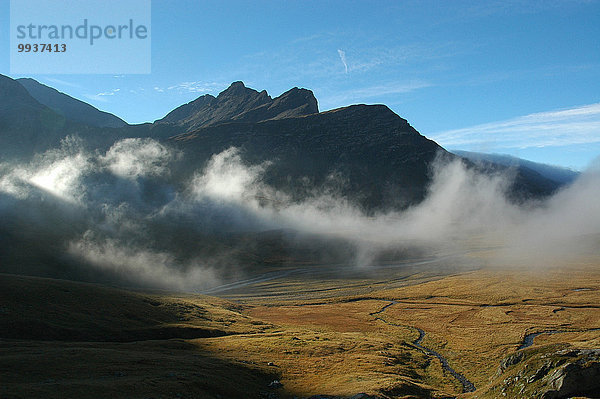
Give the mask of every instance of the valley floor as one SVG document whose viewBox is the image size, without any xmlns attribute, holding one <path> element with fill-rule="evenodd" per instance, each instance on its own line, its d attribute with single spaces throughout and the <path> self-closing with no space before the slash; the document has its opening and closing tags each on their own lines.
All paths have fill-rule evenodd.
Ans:
<svg viewBox="0 0 600 399">
<path fill-rule="evenodd" d="M 360 393 L 385 398 L 436 398 L 557 397 L 568 390 L 569 375 L 564 376 L 567 363 L 594 374 L 600 347 L 600 262 L 592 256 L 566 266 L 531 270 L 507 269 L 477 269 L 477 261 L 457 271 L 452 257 L 418 260 L 366 270 L 343 270 L 330 266 L 314 269 L 286 269 L 214 289 L 213 296 L 129 291 L 81 283 L 0 274 L 0 398 L 109 398 L 285 398 L 327 395 L 349 398 Z M 581 384 L 579 394 L 594 398 L 593 389 Z"/>
</svg>

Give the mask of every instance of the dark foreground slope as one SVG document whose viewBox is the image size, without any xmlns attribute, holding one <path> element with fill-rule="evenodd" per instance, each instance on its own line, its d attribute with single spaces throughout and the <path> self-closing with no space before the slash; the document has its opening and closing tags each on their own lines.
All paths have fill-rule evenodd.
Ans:
<svg viewBox="0 0 600 399">
<path fill-rule="evenodd" d="M 265 367 L 222 359 L 194 344 L 193 339 L 242 334 L 260 334 L 267 326 L 240 313 L 234 304 L 214 298 L 197 296 L 193 297 L 135 293 L 99 286 L 55 280 L 20 277 L 0 274 L 0 372 L 2 379 L 0 397 L 5 398 L 146 398 L 150 397 L 179 398 L 260 397 L 262 392 L 268 392 L 268 384 L 277 377 Z"/>
</svg>

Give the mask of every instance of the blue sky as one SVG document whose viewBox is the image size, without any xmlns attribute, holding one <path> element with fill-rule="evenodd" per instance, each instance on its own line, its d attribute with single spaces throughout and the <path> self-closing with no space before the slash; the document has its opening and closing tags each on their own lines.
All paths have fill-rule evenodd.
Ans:
<svg viewBox="0 0 600 399">
<path fill-rule="evenodd" d="M 121 117 L 131 123 L 154 121 L 178 106 L 206 93 L 216 95 L 233 81 L 242 80 L 250 87 L 267 91 L 274 97 L 295 86 L 313 89 L 322 110 L 358 103 L 383 103 L 408 121 L 424 135 L 437 141 L 446 148 L 510 154 L 532 160 L 582 169 L 600 154 L 600 2 L 592 0 L 532 1 L 216 1 L 153 0 L 152 5 L 152 73 L 145 75 L 32 75 L 39 81 Z M 0 0 L 0 73 L 16 78 L 22 76 L 9 74 L 9 0 Z"/>
</svg>

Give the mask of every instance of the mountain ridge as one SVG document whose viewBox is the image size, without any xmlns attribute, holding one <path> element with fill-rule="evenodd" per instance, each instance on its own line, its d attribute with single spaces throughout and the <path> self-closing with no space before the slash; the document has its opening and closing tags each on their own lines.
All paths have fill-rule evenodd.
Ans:
<svg viewBox="0 0 600 399">
<path fill-rule="evenodd" d="M 523 167 L 529 169 L 538 173 L 546 178 L 550 179 L 560 184 L 571 184 L 580 174 L 580 173 L 567 168 L 553 165 L 535 162 L 505 154 L 493 154 L 455 150 L 451 152 L 475 162 L 485 161 L 499 164 L 511 167 Z"/>
<path fill-rule="evenodd" d="M 246 87 L 242 81 L 236 81 L 216 97 L 209 94 L 204 95 L 171 111 L 163 118 L 154 123 L 169 123 L 181 126 L 189 130 L 235 121 L 256 122 L 272 119 L 280 119 L 297 116 L 307 115 L 318 112 L 318 103 L 312 91 L 295 87 L 272 99 L 265 90 L 259 91 Z"/>
<path fill-rule="evenodd" d="M 26 89 L 17 81 L 0 74 L 0 147 L 4 156 L 9 158 L 20 156 L 25 148 L 32 152 L 46 150 L 49 145 L 54 144 L 54 139 L 64 131 L 68 124 L 66 118 L 58 114 L 32 97 Z"/>
<path fill-rule="evenodd" d="M 150 138 L 173 145 L 186 154 L 186 162 L 178 167 L 179 179 L 189 178 L 193 170 L 202 170 L 211 157 L 232 147 L 237 147 L 245 162 L 252 164 L 277 163 L 265 174 L 265 182 L 299 199 L 308 195 L 315 189 L 331 182 L 331 176 L 338 176 L 339 194 L 355 199 L 364 209 L 404 208 L 422 200 L 431 181 L 431 164 L 440 155 L 448 160 L 455 157 L 436 143 L 423 136 L 404 119 L 384 105 L 357 104 L 318 113 L 318 102 L 310 90 L 295 87 L 272 99 L 267 92 L 246 87 L 242 81 L 234 82 L 217 96 L 205 95 L 175 109 L 162 119 L 152 123 L 111 128 L 92 126 L 69 119 L 35 100 L 19 82 L 3 76 L 0 82 L 5 88 L 0 95 L 4 108 L 0 108 L 0 139 L 3 153 L 20 157 L 31 157 L 36 153 L 58 146 L 64 137 L 75 134 L 82 138 L 90 149 L 106 151 L 117 141 L 127 138 Z M 518 169 L 513 189 L 523 198 L 549 195 L 561 185 L 532 171 Z M 499 164 L 495 172 L 507 168 Z"/>
<path fill-rule="evenodd" d="M 41 83 L 31 78 L 21 78 L 15 80 L 19 83 L 28 91 L 28 93 L 40 103 L 44 105 L 67 118 L 77 122 L 97 127 L 105 127 L 116 128 L 125 126 L 128 124 L 120 118 L 108 112 L 102 111 L 91 105 L 68 95 Z"/>
</svg>

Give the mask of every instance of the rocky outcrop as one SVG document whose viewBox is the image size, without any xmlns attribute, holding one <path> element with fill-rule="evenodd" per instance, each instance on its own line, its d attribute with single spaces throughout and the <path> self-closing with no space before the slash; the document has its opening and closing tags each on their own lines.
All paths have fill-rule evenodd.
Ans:
<svg viewBox="0 0 600 399">
<path fill-rule="evenodd" d="M 522 397 L 546 399 L 561 399 L 577 396 L 597 398 L 600 391 L 600 349 L 580 349 L 554 350 L 550 349 L 543 351 L 520 351 L 506 358 L 501 364 L 496 376 L 502 378 L 500 385 L 493 387 L 490 392 L 499 392 L 505 397 Z"/>
<path fill-rule="evenodd" d="M 264 90 L 260 92 L 245 86 L 243 82 L 239 81 L 233 83 L 216 97 L 206 94 L 189 103 L 181 106 L 172 111 L 163 118 L 157 121 L 158 124 L 165 123 L 175 124 L 189 130 L 235 121 L 240 122 L 258 122 L 271 119 L 279 119 L 307 115 L 318 112 L 317 100 L 310 90 L 294 88 L 273 99 Z"/>
<path fill-rule="evenodd" d="M 576 362 L 569 363 L 555 370 L 549 375 L 547 384 L 548 390 L 542 394 L 542 399 L 557 399 L 594 394 L 597 398 L 600 394 L 600 350 L 592 351 L 579 351 L 574 355 L 579 357 Z"/>
</svg>

